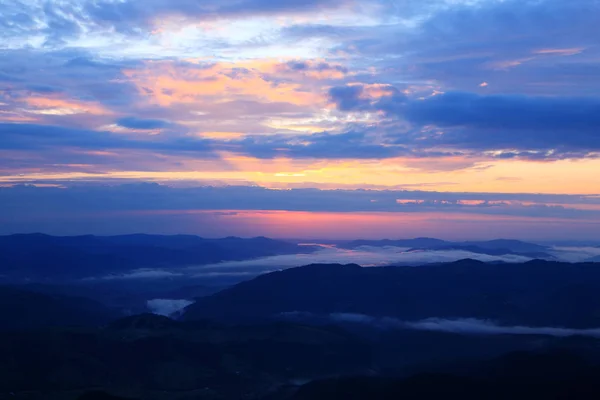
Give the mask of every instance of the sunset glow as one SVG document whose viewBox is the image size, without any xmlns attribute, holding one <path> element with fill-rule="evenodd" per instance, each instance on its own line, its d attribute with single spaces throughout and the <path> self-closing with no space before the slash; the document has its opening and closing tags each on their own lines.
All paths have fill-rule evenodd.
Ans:
<svg viewBox="0 0 600 400">
<path fill-rule="evenodd" d="M 591 2 L 487 0 L 410 2 L 319 0 L 305 3 L 246 0 L 235 3 L 152 0 L 147 9 L 134 2 L 69 0 L 53 7 L 36 1 L 0 4 L 3 15 L 28 17 L 4 28 L 0 69 L 0 183 L 9 197 L 14 185 L 35 185 L 41 192 L 43 188 L 100 187 L 116 191 L 121 184 L 154 183 L 177 188 L 246 186 L 270 189 L 316 189 L 324 198 L 341 189 L 349 193 L 339 201 L 352 203 L 352 190 L 423 191 L 443 200 L 445 194 L 462 193 L 458 206 L 487 206 L 499 195 L 519 195 L 512 207 L 522 207 L 528 195 L 548 195 L 535 201 L 536 211 L 518 216 L 524 227 L 540 222 L 564 203 L 554 196 L 571 195 L 578 208 L 599 217 L 597 204 L 579 204 L 579 196 L 600 194 L 600 101 L 597 74 L 600 51 L 594 40 L 598 27 Z M 352 226 L 345 227 L 347 215 L 335 214 L 340 234 L 383 229 L 378 215 L 352 216 Z M 290 224 L 278 211 L 298 211 L 289 199 L 267 218 L 245 219 L 242 224 L 262 224 L 276 235 L 293 234 L 274 228 Z M 335 223 L 320 213 L 292 220 L 298 231 L 313 222 L 335 237 Z M 403 215 L 400 221 L 427 232 L 427 217 Z M 440 201 L 431 212 L 448 213 Z M 315 206 L 304 212 L 323 212 Z"/>
</svg>

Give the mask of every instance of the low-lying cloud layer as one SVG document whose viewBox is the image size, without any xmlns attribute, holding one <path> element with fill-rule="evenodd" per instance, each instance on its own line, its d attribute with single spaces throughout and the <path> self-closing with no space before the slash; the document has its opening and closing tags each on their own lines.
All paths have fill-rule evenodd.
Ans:
<svg viewBox="0 0 600 400">
<path fill-rule="evenodd" d="M 584 336 L 600 338 L 600 328 L 594 329 L 574 329 L 558 327 L 503 326 L 490 321 L 470 318 L 450 319 L 431 318 L 417 321 L 402 321 L 395 318 L 383 317 L 375 317 L 359 314 L 330 314 L 330 319 L 336 322 L 344 322 L 365 324 L 379 328 L 390 329 L 408 329 L 476 335 L 536 335 L 562 337 L 577 336 Z M 295 317 L 302 317 L 301 313 Z M 295 316 L 292 314 L 288 316 Z"/>
<path fill-rule="evenodd" d="M 253 278 L 259 275 L 281 270 L 313 264 L 329 264 L 333 263 L 346 264 L 354 263 L 366 267 L 389 266 L 412 266 L 416 267 L 428 264 L 452 262 L 468 258 L 488 262 L 522 263 L 537 258 L 544 258 L 540 252 L 536 257 L 514 254 L 493 255 L 477 253 L 465 250 L 418 250 L 389 246 L 385 247 L 363 246 L 353 249 L 346 249 L 327 245 L 312 253 L 282 255 L 239 261 L 231 261 L 205 265 L 159 269 L 140 269 L 120 274 L 115 274 L 87 279 L 91 280 L 116 281 L 157 280 L 164 279 L 185 281 L 190 279 L 213 285 L 229 285 Z M 570 262 L 586 262 L 600 256 L 600 247 L 549 247 L 546 259 Z"/>
<path fill-rule="evenodd" d="M 182 299 L 153 299 L 147 301 L 147 306 L 150 311 L 155 314 L 166 316 L 170 317 L 175 316 L 182 312 L 184 308 L 194 303 L 193 301 Z"/>
<path fill-rule="evenodd" d="M 327 264 L 331 263 L 348 264 L 355 263 L 366 267 L 373 266 L 402 265 L 412 265 L 416 266 L 433 263 L 451 262 L 468 258 L 486 262 L 500 261 L 510 263 L 517 263 L 530 261 L 532 257 L 508 254 L 496 256 L 484 254 L 480 254 L 462 250 L 423 250 L 411 251 L 407 248 L 393 247 L 379 247 L 363 246 L 354 250 L 350 250 L 333 247 L 327 247 L 312 253 L 306 254 L 284 255 L 269 257 L 253 260 L 225 262 L 196 268 L 200 276 L 204 270 L 220 269 L 223 271 L 231 269 L 235 270 L 240 269 L 283 269 L 311 264 Z"/>
</svg>

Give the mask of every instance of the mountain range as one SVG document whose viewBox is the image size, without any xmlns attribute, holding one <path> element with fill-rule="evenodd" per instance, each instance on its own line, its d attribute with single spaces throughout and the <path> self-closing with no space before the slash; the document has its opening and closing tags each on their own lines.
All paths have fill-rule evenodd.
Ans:
<svg viewBox="0 0 600 400">
<path fill-rule="evenodd" d="M 205 239 L 193 236 L 159 236 L 151 235 L 55 237 L 44 235 L 15 235 L 0 237 L 0 273 L 5 284 L 0 289 L 0 399 L 37 400 L 272 400 L 435 399 L 445 396 L 467 399 L 587 398 L 586 394 L 599 393 L 600 361 L 600 269 L 598 264 L 533 260 L 525 263 L 485 262 L 467 259 L 454 262 L 409 266 L 363 267 L 356 264 L 316 264 L 270 272 L 245 281 L 193 281 L 185 274 L 159 279 L 106 279 L 97 277 L 155 268 L 180 272 L 193 263 L 218 263 L 206 267 L 211 273 L 230 272 L 237 263 L 219 265 L 218 261 L 236 261 L 280 255 L 289 256 L 268 258 L 272 262 L 305 252 L 315 252 L 319 247 L 263 238 Z M 436 239 L 420 238 L 400 241 L 362 241 L 340 244 L 363 255 L 368 247 L 399 247 L 384 252 L 455 251 L 492 255 L 519 255 L 531 258 L 551 257 L 552 248 L 519 241 L 447 242 Z M 196 300 L 176 319 L 146 313 L 149 298 L 167 303 L 179 299 Z"/>
<path fill-rule="evenodd" d="M 473 260 L 462 260 L 453 263 L 415 267 L 377 267 L 363 268 L 356 264 L 342 265 L 337 264 L 313 265 L 273 272 L 239 284 L 210 296 L 201 298 L 187 308 L 184 317 L 189 320 L 207 318 L 239 321 L 266 318 L 289 313 L 307 313 L 320 316 L 338 313 L 357 314 L 373 317 L 390 317 L 410 321 L 432 318 L 473 318 L 496 321 L 500 324 L 534 326 L 555 326 L 584 328 L 600 326 L 600 269 L 597 264 L 589 263 L 573 264 L 536 260 L 520 264 L 488 264 Z"/>
<path fill-rule="evenodd" d="M 117 236 L 99 236 L 87 235 L 83 236 L 61 237 L 42 234 L 18 234 L 7 236 L 0 236 L 0 274 L 3 280 L 46 281 L 58 281 L 68 279 L 79 279 L 146 268 L 171 267 L 208 264 L 224 261 L 241 260 L 285 254 L 296 254 L 314 251 L 315 247 L 298 245 L 293 243 L 261 237 L 246 239 L 231 237 L 220 239 L 208 239 L 187 235 L 166 236 L 141 234 Z"/>
<path fill-rule="evenodd" d="M 420 248 L 412 248 L 406 251 L 408 252 L 423 251 L 460 251 L 478 254 L 483 254 L 493 256 L 516 255 L 536 259 L 543 259 L 548 260 L 555 259 L 555 257 L 547 252 L 535 251 L 517 251 L 506 248 L 485 247 L 485 243 L 482 247 L 478 245 L 464 244 L 466 245 L 449 245 L 435 246 Z"/>
<path fill-rule="evenodd" d="M 551 247 L 517 240 L 500 239 L 485 241 L 448 241 L 432 238 L 415 238 L 413 239 L 408 239 L 392 240 L 388 239 L 380 240 L 358 240 L 342 243 L 340 247 L 351 249 L 355 249 L 362 246 L 379 247 L 386 247 L 388 246 L 410 248 L 431 249 L 448 248 L 446 247 L 466 248 L 470 247 L 487 250 L 501 250 L 519 253 L 541 253 L 546 251 Z"/>
<path fill-rule="evenodd" d="M 316 264 L 266 274 L 211 295 L 197 298 L 180 320 L 149 314 L 121 317 L 117 311 L 86 298 L 38 293 L 13 287 L 0 287 L 0 311 L 4 318 L 0 328 L 0 398 L 72 400 L 238 400 L 283 400 L 437 398 L 443 393 L 465 399 L 556 398 L 570 392 L 575 399 L 597 390 L 600 360 L 599 330 L 585 330 L 600 326 L 600 269 L 593 263 L 572 264 L 537 260 L 519 264 L 488 264 L 470 259 L 451 263 L 413 267 L 364 267 L 354 264 Z"/>
</svg>

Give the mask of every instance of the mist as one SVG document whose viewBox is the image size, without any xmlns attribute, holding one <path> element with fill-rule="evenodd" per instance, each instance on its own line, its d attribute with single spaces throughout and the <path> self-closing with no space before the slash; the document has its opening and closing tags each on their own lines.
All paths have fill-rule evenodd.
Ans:
<svg viewBox="0 0 600 400">
<path fill-rule="evenodd" d="M 182 299 L 153 299 L 147 301 L 147 306 L 150 311 L 155 314 L 164 316 L 171 317 L 175 316 L 182 312 L 186 307 L 194 303 L 193 301 Z"/>
<path fill-rule="evenodd" d="M 329 316 L 330 319 L 335 322 L 355 323 L 364 324 L 379 328 L 388 329 L 408 329 L 474 335 L 537 335 L 559 337 L 582 336 L 600 338 L 600 328 L 588 329 L 576 329 L 557 327 L 504 326 L 488 320 L 483 320 L 472 318 L 446 319 L 438 318 L 432 318 L 416 321 L 403 321 L 395 318 L 385 317 L 376 317 L 359 314 L 336 313 Z"/>
<path fill-rule="evenodd" d="M 248 269 L 252 270 L 264 268 L 269 270 L 302 266 L 311 264 L 328 263 L 334 263 L 345 264 L 354 263 L 365 267 L 374 266 L 399 265 L 422 265 L 432 263 L 438 263 L 451 262 L 463 259 L 469 258 L 485 262 L 495 262 L 518 263 L 530 261 L 531 257 L 509 254 L 498 256 L 477 253 L 461 250 L 426 250 L 412 251 L 408 248 L 394 247 L 390 246 L 384 247 L 363 246 L 352 250 L 330 247 L 323 248 L 313 253 L 272 256 L 251 260 L 225 262 L 201 266 L 194 268 L 199 275 L 214 268 L 227 269 Z"/>
</svg>

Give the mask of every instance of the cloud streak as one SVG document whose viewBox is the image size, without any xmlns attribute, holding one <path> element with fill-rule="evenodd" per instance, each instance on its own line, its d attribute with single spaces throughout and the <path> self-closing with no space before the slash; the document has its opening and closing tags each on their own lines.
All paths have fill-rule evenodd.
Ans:
<svg viewBox="0 0 600 400">
<path fill-rule="evenodd" d="M 559 327 L 539 327 L 517 326 L 503 326 L 490 321 L 470 318 L 456 319 L 448 319 L 432 318 L 410 322 L 387 317 L 381 318 L 358 314 L 331 314 L 330 317 L 334 322 L 344 322 L 365 324 L 381 328 L 390 329 L 407 329 L 473 335 L 523 335 L 546 336 L 562 337 L 581 336 L 600 338 L 600 328 L 590 329 L 575 329 Z"/>
</svg>

